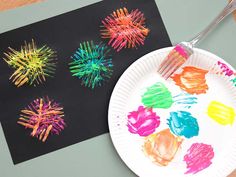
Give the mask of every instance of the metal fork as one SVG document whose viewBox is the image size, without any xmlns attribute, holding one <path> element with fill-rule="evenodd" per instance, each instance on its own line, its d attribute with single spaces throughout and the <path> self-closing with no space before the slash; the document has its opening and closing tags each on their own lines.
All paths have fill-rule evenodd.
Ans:
<svg viewBox="0 0 236 177">
<path fill-rule="evenodd" d="M 161 64 L 158 69 L 158 74 L 159 72 L 161 76 L 167 80 L 177 69 L 183 65 L 186 61 L 194 52 L 193 48 L 194 48 L 197 43 L 209 34 L 224 18 L 230 14 L 235 10 L 236 10 L 236 0 L 232 0 L 223 10 L 203 31 L 196 35 L 193 39 L 188 42 L 182 42 L 175 46 L 175 47 L 168 55 Z"/>
</svg>

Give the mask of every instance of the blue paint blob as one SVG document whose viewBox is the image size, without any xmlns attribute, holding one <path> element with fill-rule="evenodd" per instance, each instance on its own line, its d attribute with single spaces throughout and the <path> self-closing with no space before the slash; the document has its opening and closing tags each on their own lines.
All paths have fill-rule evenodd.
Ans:
<svg viewBox="0 0 236 177">
<path fill-rule="evenodd" d="M 180 105 L 184 107 L 182 108 L 189 108 L 187 109 L 191 108 L 191 106 L 197 103 L 197 97 L 194 96 L 188 93 L 183 92 L 183 93 L 177 95 L 173 97 L 174 103 L 176 105 Z"/>
<path fill-rule="evenodd" d="M 169 122 L 167 123 L 172 133 L 173 133 L 178 136 L 183 136 L 187 138 L 190 138 L 194 136 L 197 136 L 199 132 L 199 126 L 196 118 L 194 118 L 191 114 L 191 113 L 184 111 L 179 111 L 175 112 L 170 112 L 170 118 L 166 120 Z"/>
</svg>

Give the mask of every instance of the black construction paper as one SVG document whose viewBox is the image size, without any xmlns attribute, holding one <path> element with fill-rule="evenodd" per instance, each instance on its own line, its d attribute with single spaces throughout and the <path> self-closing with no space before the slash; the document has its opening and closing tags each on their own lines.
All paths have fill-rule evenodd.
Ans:
<svg viewBox="0 0 236 177">
<path fill-rule="evenodd" d="M 0 60 L 0 118 L 14 164 L 22 162 L 79 142 L 108 132 L 107 113 L 110 96 L 115 85 L 118 79 L 128 66 L 142 56 L 156 49 L 166 47 L 171 45 L 169 38 L 154 0 L 114 0 L 110 1 L 104 1 L 64 14 L 42 21 L 8 32 L 4 33 L 0 35 L 0 57 L 3 58 L 3 54 L 9 46 L 15 49 L 20 49 L 20 47 L 25 41 L 30 42 L 33 37 L 39 47 L 46 44 L 57 51 L 58 62 L 54 78 L 50 78 L 43 84 L 36 86 L 38 87 L 28 86 L 17 88 L 9 81 L 12 70 L 7 65 L 3 59 Z M 80 85 L 82 81 L 75 77 L 72 77 L 67 64 L 71 61 L 70 57 L 79 46 L 80 42 L 93 40 L 95 42 L 103 41 L 107 44 L 107 40 L 101 40 L 100 33 L 101 20 L 110 14 L 115 10 L 125 7 L 130 11 L 137 8 L 144 13 L 146 20 L 146 26 L 151 30 L 145 41 L 145 45 L 137 48 L 139 49 L 124 49 L 117 53 L 112 48 L 111 53 L 113 57 L 114 71 L 111 79 L 99 87 L 92 89 Z M 30 130 L 16 123 L 19 116 L 20 111 L 36 98 L 44 96 L 48 96 L 58 102 L 64 107 L 66 127 L 59 136 L 49 136 L 48 140 L 44 143 L 35 138 L 30 137 Z"/>
</svg>

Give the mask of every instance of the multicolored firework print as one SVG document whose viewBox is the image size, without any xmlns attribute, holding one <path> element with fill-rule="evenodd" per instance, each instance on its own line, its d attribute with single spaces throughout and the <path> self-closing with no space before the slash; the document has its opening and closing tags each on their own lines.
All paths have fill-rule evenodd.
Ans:
<svg viewBox="0 0 236 177">
<path fill-rule="evenodd" d="M 70 66 L 70 70 L 72 74 L 72 76 L 75 76 L 82 80 L 82 85 L 92 88 L 92 89 L 98 86 L 101 86 L 103 81 L 108 79 L 111 77 L 113 70 L 112 58 L 109 54 L 109 50 L 110 51 L 106 45 L 102 43 L 96 44 L 95 45 L 93 41 L 89 42 L 88 41 L 80 44 L 80 48 L 78 48 L 74 55 L 71 57 L 73 61 L 69 64 Z"/>
<path fill-rule="evenodd" d="M 47 97 L 45 98 L 37 98 L 24 109 L 22 110 L 21 111 L 20 117 L 17 123 L 24 126 L 25 128 L 29 128 L 32 129 L 31 136 L 35 137 L 44 142 L 45 142 L 49 135 L 50 134 L 55 134 L 59 135 L 60 132 L 64 129 L 66 125 L 63 118 L 64 116 L 63 107 L 62 107 L 56 102 Z"/>
<path fill-rule="evenodd" d="M 126 48 L 135 48 L 140 45 L 144 45 L 144 41 L 149 32 L 149 30 L 145 25 L 145 18 L 143 13 L 137 9 L 133 10 L 129 13 L 126 7 L 122 9 L 118 9 L 101 21 L 103 25 L 101 31 L 101 37 L 105 39 L 109 39 L 109 40 L 108 44 L 112 46 L 118 53 L 121 49 Z"/>
<path fill-rule="evenodd" d="M 41 47 L 37 47 L 33 39 L 30 43 L 25 42 L 24 46 L 22 46 L 20 51 L 18 51 L 9 47 L 9 52 L 3 53 L 5 54 L 5 58 L 4 59 L 10 67 L 11 67 L 15 70 L 11 76 L 10 79 L 17 87 L 19 87 L 25 84 L 34 85 L 42 83 L 46 81 L 46 77 L 52 76 L 54 74 L 56 65 L 56 52 L 50 48 L 45 45 Z"/>
</svg>

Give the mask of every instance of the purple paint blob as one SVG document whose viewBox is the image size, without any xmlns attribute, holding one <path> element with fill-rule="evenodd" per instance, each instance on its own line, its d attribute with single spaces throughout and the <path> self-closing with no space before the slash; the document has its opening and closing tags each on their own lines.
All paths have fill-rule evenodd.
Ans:
<svg viewBox="0 0 236 177">
<path fill-rule="evenodd" d="M 188 171 L 184 173 L 187 174 L 192 173 L 194 174 L 199 172 L 199 171 L 203 170 L 208 167 L 212 164 L 211 160 L 213 159 L 214 155 L 213 149 L 211 145 L 209 145 L 201 143 L 194 143 L 188 150 L 187 154 L 184 157 L 184 161 L 186 162 Z"/>
<path fill-rule="evenodd" d="M 137 111 L 133 111 L 129 113 L 128 117 L 128 121 L 127 125 L 129 132 L 133 133 L 134 134 L 138 134 L 141 136 L 147 136 L 153 133 L 160 124 L 160 117 L 155 114 L 157 113 L 153 112 L 152 108 L 146 108 L 142 106 L 139 106 Z"/>
</svg>

